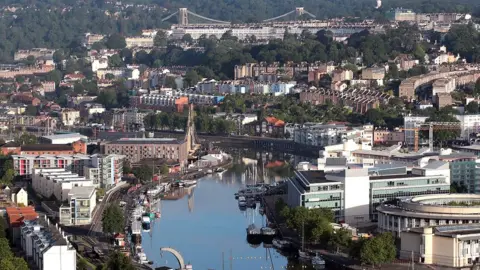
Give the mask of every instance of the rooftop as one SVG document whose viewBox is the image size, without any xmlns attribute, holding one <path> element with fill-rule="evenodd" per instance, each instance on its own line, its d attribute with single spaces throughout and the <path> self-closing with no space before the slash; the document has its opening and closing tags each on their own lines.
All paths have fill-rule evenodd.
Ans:
<svg viewBox="0 0 480 270">
<path fill-rule="evenodd" d="M 95 187 L 91 186 L 84 186 L 80 187 L 76 186 L 78 187 L 74 187 L 69 191 L 69 195 L 76 198 L 90 198 L 95 191 Z"/>
<path fill-rule="evenodd" d="M 170 138 L 124 138 L 120 139 L 106 144 L 180 144 L 184 143 L 184 140 L 180 139 Z"/>
<path fill-rule="evenodd" d="M 21 151 L 71 151 L 73 146 L 61 144 L 33 144 L 31 145 L 25 145 L 21 146 Z"/>
<path fill-rule="evenodd" d="M 66 139 L 79 137 L 77 138 L 81 139 L 88 139 L 88 137 L 80 134 L 81 133 L 67 133 L 65 134 L 58 134 L 46 136 L 41 137 L 43 138 L 52 140 L 55 139 Z"/>
</svg>

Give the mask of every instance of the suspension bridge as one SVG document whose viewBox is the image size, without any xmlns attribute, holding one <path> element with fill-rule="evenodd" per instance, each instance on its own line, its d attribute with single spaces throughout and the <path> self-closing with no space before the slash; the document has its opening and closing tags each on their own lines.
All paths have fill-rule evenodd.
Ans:
<svg viewBox="0 0 480 270">
<path fill-rule="evenodd" d="M 195 13 L 191 11 L 186 8 L 179 8 L 177 11 L 163 18 L 162 17 L 162 21 L 166 21 L 176 16 L 178 19 L 178 25 L 185 25 L 194 24 L 190 18 L 190 17 L 194 17 L 198 19 L 206 21 L 209 24 L 231 24 L 231 22 L 214 19 L 203 16 Z M 303 8 L 305 7 L 296 7 L 295 9 L 281 15 L 263 20 L 263 22 L 270 22 L 282 19 L 287 17 L 291 18 L 292 16 L 295 21 L 305 17 L 316 18 L 316 16 Z"/>
</svg>

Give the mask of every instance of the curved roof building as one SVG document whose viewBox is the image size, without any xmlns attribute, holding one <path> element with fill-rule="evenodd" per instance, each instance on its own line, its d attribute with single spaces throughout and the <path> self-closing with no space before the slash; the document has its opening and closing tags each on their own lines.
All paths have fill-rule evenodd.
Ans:
<svg viewBox="0 0 480 270">
<path fill-rule="evenodd" d="M 402 231 L 406 231 L 413 228 L 455 224 L 459 224 L 480 223 L 480 195 L 472 194 L 436 194 L 432 195 L 424 195 L 396 201 L 384 203 L 377 207 L 378 215 L 378 230 L 385 232 L 385 231 L 392 232 L 398 236 Z"/>
</svg>

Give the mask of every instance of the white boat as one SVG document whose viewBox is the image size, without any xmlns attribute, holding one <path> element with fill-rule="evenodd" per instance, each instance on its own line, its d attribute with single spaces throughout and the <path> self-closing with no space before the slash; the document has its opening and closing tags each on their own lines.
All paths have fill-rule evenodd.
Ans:
<svg viewBox="0 0 480 270">
<path fill-rule="evenodd" d="M 208 174 L 212 174 L 214 172 L 210 169 L 208 169 L 207 172 Z"/>
<path fill-rule="evenodd" d="M 238 205 L 241 206 L 246 206 L 247 204 L 246 198 L 242 196 L 241 195 L 238 199 Z"/>
<path fill-rule="evenodd" d="M 185 187 L 193 186 L 197 184 L 197 180 L 183 180 L 183 183 Z"/>
<path fill-rule="evenodd" d="M 321 256 L 317 253 L 315 257 L 312 258 L 312 265 L 316 267 L 317 269 L 320 265 L 321 268 L 323 266 L 324 267 L 326 262 L 325 261 Z"/>
<path fill-rule="evenodd" d="M 141 252 L 137 254 L 137 258 L 139 263 L 142 264 L 147 264 L 148 262 L 146 254 L 143 252 Z"/>
<path fill-rule="evenodd" d="M 311 257 L 309 253 L 301 250 L 299 250 L 298 253 L 300 259 L 304 259 L 308 260 L 312 258 Z"/>
<path fill-rule="evenodd" d="M 273 239 L 272 242 L 273 246 L 278 249 L 284 249 L 289 248 L 291 244 L 290 242 L 285 240 Z"/>
<path fill-rule="evenodd" d="M 147 191 L 147 195 L 154 196 L 160 193 L 161 192 L 163 192 L 164 188 L 161 186 L 158 185 L 154 187 L 155 188 L 150 189 Z"/>
<path fill-rule="evenodd" d="M 275 229 L 273 229 L 269 227 L 262 227 L 261 230 L 262 235 L 266 236 L 270 236 L 271 237 L 275 236 L 276 232 Z"/>
</svg>

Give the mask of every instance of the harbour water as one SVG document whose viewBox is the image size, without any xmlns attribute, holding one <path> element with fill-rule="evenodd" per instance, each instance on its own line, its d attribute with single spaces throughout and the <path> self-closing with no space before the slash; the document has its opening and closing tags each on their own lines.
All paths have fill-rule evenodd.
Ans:
<svg viewBox="0 0 480 270">
<path fill-rule="evenodd" d="M 166 266 L 176 269 L 179 265 L 175 257 L 169 253 L 161 253 L 160 248 L 169 247 L 178 251 L 183 257 L 186 263 L 192 264 L 194 269 L 214 269 L 218 270 L 229 269 L 309 269 L 290 261 L 273 248 L 265 248 L 263 244 L 252 246 L 246 241 L 246 229 L 249 224 L 255 223 L 257 227 L 262 227 L 266 221 L 264 216 L 259 213 L 259 206 L 255 209 L 240 210 L 234 194 L 240 189 L 253 181 L 245 174 L 232 171 L 227 171 L 221 176 L 216 175 L 208 176 L 200 180 L 197 185 L 174 194 L 175 200 L 163 200 L 161 205 L 162 217 L 154 222 L 149 233 L 142 233 L 142 245 L 149 260 L 153 261 L 155 267 Z"/>
</svg>

